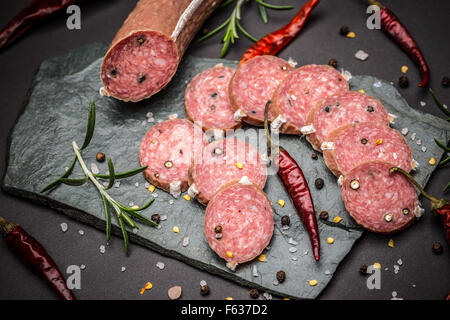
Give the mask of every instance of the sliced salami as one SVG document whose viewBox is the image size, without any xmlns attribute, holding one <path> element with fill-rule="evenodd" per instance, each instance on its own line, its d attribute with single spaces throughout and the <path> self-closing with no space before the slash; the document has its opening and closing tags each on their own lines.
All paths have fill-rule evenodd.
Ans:
<svg viewBox="0 0 450 320">
<path fill-rule="evenodd" d="M 199 202 L 206 205 L 216 192 L 224 185 L 234 180 L 238 180 L 245 176 L 253 183 L 263 189 L 267 176 L 267 168 L 257 149 L 244 141 L 236 138 L 227 138 L 215 141 L 206 146 L 201 153 L 196 154 L 193 164 L 189 170 L 189 192 L 192 196 L 196 197 Z"/>
<path fill-rule="evenodd" d="M 230 68 L 219 65 L 213 68 L 208 69 L 196 75 L 189 84 L 186 89 L 185 98 L 185 107 L 188 118 L 195 123 L 200 126 L 205 130 L 210 130 L 214 129 L 221 130 L 233 129 L 240 126 L 241 122 L 234 119 L 234 113 L 231 108 L 228 92 L 229 83 L 235 72 L 235 69 Z"/>
<path fill-rule="evenodd" d="M 329 134 L 334 130 L 347 124 L 356 123 L 369 122 L 389 125 L 389 116 L 380 101 L 364 93 L 352 91 L 346 91 L 325 99 L 319 103 L 308 113 L 305 125 L 302 129 L 307 136 L 307 139 L 317 151 L 322 151 L 320 149 L 322 142 L 326 141 Z"/>
<path fill-rule="evenodd" d="M 358 124 L 349 124 L 332 131 L 328 137 L 327 142 L 323 142 L 322 147 L 325 162 L 328 167 L 336 176 L 345 175 L 352 169 L 360 164 L 365 162 L 378 160 L 387 162 L 399 167 L 407 171 L 411 171 L 413 165 L 412 152 L 410 146 L 401 134 L 397 131 L 384 124 L 370 123 L 362 123 Z"/>
<path fill-rule="evenodd" d="M 359 224 L 365 228 L 374 232 L 386 234 L 394 233 L 403 230 L 413 222 L 416 216 L 420 216 L 422 212 L 416 191 L 410 182 L 402 174 L 392 174 L 388 171 L 393 165 L 389 163 L 380 161 L 362 163 L 350 171 L 345 178 L 342 185 L 342 196 L 346 209 L 355 220 Z"/>
<path fill-rule="evenodd" d="M 236 119 L 242 118 L 244 122 L 258 126 L 262 126 L 264 122 L 264 109 L 267 101 L 271 99 L 274 92 L 283 79 L 294 69 L 287 61 L 273 56 L 264 55 L 255 57 L 245 62 L 238 70 L 233 77 L 230 84 L 229 89 L 230 100 Z"/>
<path fill-rule="evenodd" d="M 221 188 L 209 203 L 206 209 L 204 220 L 204 231 L 209 245 L 219 256 L 227 261 L 227 266 L 233 269 L 239 264 L 250 261 L 260 255 L 263 250 L 267 247 L 272 237 L 274 226 L 273 211 L 270 202 L 264 192 L 257 186 L 253 184 L 243 184 L 234 182 Z"/>
<path fill-rule="evenodd" d="M 182 192 L 187 190 L 188 184 L 188 170 L 193 161 L 193 154 L 200 151 L 207 144 L 207 140 L 200 127 L 196 126 L 188 120 L 184 119 L 172 119 L 161 122 L 152 127 L 144 136 L 140 144 L 139 157 L 141 165 L 149 167 L 144 171 L 146 179 L 156 186 L 171 193 L 175 196 Z"/>
<path fill-rule="evenodd" d="M 305 124 L 306 118 L 309 111 L 318 103 L 323 99 L 339 93 L 348 91 L 349 87 L 347 81 L 340 73 L 330 66 L 322 65 L 306 65 L 297 69 L 286 77 L 281 85 L 275 91 L 270 109 L 270 117 L 272 121 L 278 117 L 283 118 L 283 123 L 280 128 L 280 132 L 288 134 L 302 134 L 301 129 Z"/>
<path fill-rule="evenodd" d="M 172 78 L 185 51 L 190 42 L 203 23 L 219 4 L 220 0 L 172 0 L 168 1 L 152 0 L 140 0 L 128 17 L 114 38 L 109 49 L 104 57 L 101 69 L 101 77 L 104 87 L 102 91 L 103 95 L 111 96 L 121 100 L 135 102 L 147 98 L 161 90 Z"/>
</svg>

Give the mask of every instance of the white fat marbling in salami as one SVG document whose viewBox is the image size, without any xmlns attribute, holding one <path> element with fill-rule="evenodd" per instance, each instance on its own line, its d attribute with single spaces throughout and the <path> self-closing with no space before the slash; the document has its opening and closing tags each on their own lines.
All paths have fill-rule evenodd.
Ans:
<svg viewBox="0 0 450 320">
<path fill-rule="evenodd" d="M 270 110 L 270 117 L 273 121 L 278 115 L 285 115 L 287 122 L 280 127 L 280 132 L 290 134 L 302 134 L 301 129 L 305 124 L 306 118 L 309 111 L 318 103 L 323 99 L 339 93 L 348 91 L 349 87 L 347 81 L 340 73 L 330 66 L 322 65 L 304 65 L 288 75 L 274 93 Z"/>
<path fill-rule="evenodd" d="M 267 101 L 271 99 L 274 92 L 278 86 L 283 80 L 293 69 L 292 65 L 283 59 L 272 56 L 263 55 L 255 57 L 245 62 L 238 70 L 233 77 L 230 83 L 229 90 L 230 99 L 232 108 L 235 112 L 239 110 L 245 114 L 243 121 L 253 125 L 262 126 L 264 121 L 264 111 Z"/>
<path fill-rule="evenodd" d="M 188 184 L 188 170 L 193 161 L 193 154 L 200 151 L 207 144 L 207 140 L 200 127 L 194 125 L 191 121 L 184 119 L 171 119 L 152 126 L 142 139 L 140 146 L 139 155 L 140 165 L 149 167 L 144 172 L 146 179 L 156 186 L 166 191 L 178 194 L 187 190 Z"/>
<path fill-rule="evenodd" d="M 412 152 L 410 146 L 402 135 L 397 131 L 384 124 L 371 123 L 352 124 L 346 125 L 335 130 L 330 133 L 327 140 L 335 145 L 333 149 L 324 150 L 324 160 L 329 169 L 338 177 L 341 175 L 345 176 L 349 171 L 360 164 L 365 162 L 378 160 L 387 162 L 399 167 L 409 172 L 412 168 Z"/>
<path fill-rule="evenodd" d="M 342 126 L 353 123 L 371 122 L 380 124 L 389 125 L 389 118 L 387 113 L 380 101 L 364 93 L 352 91 L 347 91 L 327 98 L 315 106 L 308 114 L 305 126 L 313 126 L 316 132 L 307 135 L 307 139 L 317 151 L 321 151 L 320 147 L 332 131 Z"/>
<path fill-rule="evenodd" d="M 224 185 L 234 180 L 240 180 L 243 176 L 247 176 L 250 181 L 261 188 L 264 187 L 267 177 L 267 170 L 266 165 L 257 149 L 244 141 L 236 138 L 228 138 L 215 141 L 206 146 L 201 153 L 196 154 L 193 164 L 189 170 L 189 186 L 194 185 L 196 192 L 196 197 L 199 202 L 206 205 L 216 192 Z"/>
<path fill-rule="evenodd" d="M 374 232 L 386 234 L 394 233 L 403 230 L 413 222 L 415 218 L 415 213 L 420 204 L 418 198 L 416 191 L 412 185 L 403 175 L 396 173 L 390 174 L 389 169 L 393 166 L 390 163 L 378 161 L 364 163 L 354 168 L 348 173 L 343 182 L 341 187 L 342 191 L 342 196 L 346 209 L 355 220 L 359 224 L 365 228 Z"/>
<path fill-rule="evenodd" d="M 233 269 L 239 264 L 250 261 L 260 255 L 263 250 L 267 247 L 272 237 L 274 225 L 273 212 L 270 202 L 261 188 L 253 184 L 242 184 L 234 182 L 227 185 L 220 189 L 209 203 L 206 209 L 204 221 L 204 231 L 209 245 L 219 256 L 227 261 L 227 265 Z"/>
<path fill-rule="evenodd" d="M 188 118 L 195 123 L 200 126 L 205 130 L 210 130 L 214 129 L 221 130 L 233 129 L 240 126 L 242 122 L 234 120 L 234 113 L 231 108 L 228 93 L 228 87 L 231 79 L 235 73 L 235 69 L 221 66 L 208 69 L 196 75 L 189 84 L 186 89 L 185 96 L 185 107 Z"/>
<path fill-rule="evenodd" d="M 111 96 L 121 100 L 136 102 L 149 97 L 158 92 L 171 80 L 188 45 L 205 20 L 214 10 L 220 4 L 220 0 L 140 0 L 128 17 L 114 38 L 109 49 L 105 55 L 101 69 L 101 77 L 104 87 L 102 91 L 103 95 Z"/>
</svg>

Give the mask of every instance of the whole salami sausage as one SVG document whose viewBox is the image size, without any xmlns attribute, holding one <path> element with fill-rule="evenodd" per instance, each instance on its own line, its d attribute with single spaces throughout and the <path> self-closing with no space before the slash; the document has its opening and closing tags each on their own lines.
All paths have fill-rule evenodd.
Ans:
<svg viewBox="0 0 450 320">
<path fill-rule="evenodd" d="M 196 75 L 189 84 L 186 89 L 185 96 L 185 108 L 188 118 L 196 124 L 200 126 L 205 130 L 219 130 L 223 131 L 240 127 L 241 122 L 234 119 L 232 110 L 230 104 L 228 93 L 228 87 L 231 79 L 235 72 L 235 69 L 229 68 L 222 65 L 218 65 L 213 68 L 208 69 Z"/>
<path fill-rule="evenodd" d="M 157 187 L 169 192 L 176 197 L 182 192 L 186 191 L 188 186 L 188 171 L 193 159 L 193 155 L 198 152 L 207 144 L 207 140 L 200 127 L 185 119 L 170 119 L 155 125 L 146 133 L 141 142 L 139 152 L 139 158 L 142 166 L 149 166 L 144 172 L 146 178 Z"/>
<path fill-rule="evenodd" d="M 115 36 L 110 47 L 105 56 L 101 68 L 101 77 L 104 87 L 102 91 L 104 95 L 111 96 L 120 100 L 136 102 L 147 98 L 160 91 L 171 80 L 188 45 L 205 20 L 219 4 L 221 0 L 140 0 Z"/>
<path fill-rule="evenodd" d="M 301 129 L 306 136 L 307 140 L 311 143 L 314 149 L 321 152 L 320 148 L 323 142 L 326 141 L 328 135 L 334 130 L 348 124 L 355 123 L 370 122 L 384 124 L 388 126 L 390 122 L 389 116 L 380 101 L 364 93 L 353 91 L 347 91 L 328 98 L 319 103 L 308 113 L 305 126 Z"/>
<path fill-rule="evenodd" d="M 264 187 L 267 177 L 267 167 L 257 149 L 244 141 L 233 137 L 215 141 L 211 143 L 200 152 L 195 155 L 194 162 L 189 169 L 189 194 L 197 199 L 201 203 L 206 205 L 217 191 L 224 185 L 231 181 L 238 180 L 245 176 L 255 184 L 262 188 Z"/>
<path fill-rule="evenodd" d="M 346 125 L 335 130 L 330 133 L 327 139 L 328 141 L 322 143 L 322 147 L 325 162 L 328 167 L 336 176 L 345 175 L 353 168 L 364 162 L 379 160 L 387 162 L 399 167 L 409 172 L 413 169 L 412 151 L 409 145 L 402 135 L 397 131 L 384 124 L 371 123 L 368 122 L 364 123 L 357 123 Z"/>
<path fill-rule="evenodd" d="M 286 77 L 281 85 L 278 87 L 273 96 L 272 103 L 269 110 L 269 116 L 272 122 L 279 123 L 280 127 L 280 132 L 288 134 L 302 134 L 301 128 L 305 125 L 305 121 L 308 113 L 313 107 L 323 99 L 341 92 L 345 92 L 350 89 L 346 80 L 340 73 L 330 66 L 322 65 L 306 65 L 297 69 Z"/>
<path fill-rule="evenodd" d="M 264 122 L 264 109 L 267 101 L 271 99 L 274 92 L 283 79 L 293 70 L 293 66 L 283 59 L 267 55 L 263 55 L 252 58 L 241 65 L 231 80 L 229 87 L 229 95 L 232 108 L 235 113 L 235 119 L 238 120 L 242 119 L 246 123 L 257 126 L 263 126 Z"/>
<path fill-rule="evenodd" d="M 273 212 L 270 202 L 265 193 L 257 186 L 251 183 L 247 179 L 247 182 L 232 182 L 222 187 L 211 200 L 206 209 L 204 220 L 204 232 L 209 245 L 219 256 L 227 261 L 227 266 L 234 270 L 238 264 L 250 261 L 257 257 L 268 246 L 273 234 L 274 225 Z"/>
<path fill-rule="evenodd" d="M 341 186 L 342 192 L 342 196 L 346 209 L 358 224 L 371 231 L 386 234 L 394 233 L 404 229 L 414 222 L 415 217 L 420 217 L 423 212 L 419 202 L 417 193 L 411 183 L 402 175 L 394 174 L 390 174 L 389 169 L 394 166 L 390 163 L 378 161 L 364 163 L 352 169 L 345 178 Z"/>
</svg>

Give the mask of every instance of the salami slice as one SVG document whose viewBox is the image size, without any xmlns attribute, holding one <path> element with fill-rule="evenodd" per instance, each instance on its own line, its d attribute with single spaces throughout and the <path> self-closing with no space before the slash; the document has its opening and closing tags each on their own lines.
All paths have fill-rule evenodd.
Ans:
<svg viewBox="0 0 450 320">
<path fill-rule="evenodd" d="M 209 245 L 219 256 L 227 261 L 227 266 L 233 269 L 239 264 L 250 261 L 260 255 L 263 250 L 267 247 L 272 237 L 274 226 L 273 211 L 270 202 L 264 192 L 257 186 L 253 184 L 243 184 L 235 182 L 227 185 L 220 189 L 207 206 L 204 221 L 204 231 Z"/>
<path fill-rule="evenodd" d="M 307 134 L 307 139 L 317 151 L 322 151 L 320 149 L 322 142 L 327 141 L 327 137 L 333 130 L 348 124 L 355 123 L 369 122 L 389 125 L 389 117 L 380 101 L 364 93 L 352 91 L 346 91 L 328 98 L 319 103 L 308 113 L 305 125 L 302 129 L 305 134 Z"/>
<path fill-rule="evenodd" d="M 121 100 L 136 102 L 149 97 L 159 91 L 171 80 L 188 45 L 205 20 L 219 4 L 221 0 L 171 0 L 167 1 L 151 0 L 140 0 L 115 36 L 109 49 L 105 55 L 101 69 L 101 77 L 104 87 L 102 91 L 103 95 L 111 96 Z"/>
<path fill-rule="evenodd" d="M 345 175 L 352 169 L 360 164 L 365 162 L 378 160 L 387 162 L 399 167 L 407 171 L 411 171 L 413 166 L 412 152 L 410 146 L 401 134 L 397 131 L 384 124 L 370 123 L 362 123 L 358 124 L 350 124 L 339 128 L 331 132 L 326 142 L 322 143 L 322 147 L 325 162 L 328 167 L 336 176 Z"/>
<path fill-rule="evenodd" d="M 267 176 L 267 168 L 257 149 L 244 141 L 236 138 L 227 138 L 215 141 L 206 146 L 201 153 L 196 154 L 193 164 L 189 170 L 189 192 L 192 196 L 196 197 L 199 202 L 206 205 L 216 192 L 224 185 L 234 180 L 238 180 L 245 176 L 256 185 L 263 189 Z"/>
<path fill-rule="evenodd" d="M 235 69 L 230 68 L 219 65 L 213 68 L 208 69 L 196 75 L 192 80 L 187 87 L 185 95 L 185 107 L 188 118 L 195 123 L 200 126 L 205 130 L 209 130 L 213 129 L 222 130 L 233 129 L 240 126 L 241 122 L 234 119 L 232 110 L 230 105 L 228 93 L 228 87 L 231 79 L 235 72 Z"/>
<path fill-rule="evenodd" d="M 346 80 L 340 73 L 330 66 L 322 65 L 305 65 L 292 72 L 275 91 L 270 109 L 270 117 L 272 121 L 278 117 L 283 118 L 283 123 L 280 128 L 280 132 L 288 134 L 302 134 L 301 129 L 305 124 L 306 118 L 309 111 L 318 103 L 323 99 L 341 92 L 345 92 L 350 89 Z"/>
<path fill-rule="evenodd" d="M 342 196 L 346 209 L 355 220 L 359 224 L 365 228 L 374 232 L 386 234 L 394 233 L 403 230 L 413 222 L 415 217 L 421 215 L 423 211 L 418 200 L 418 196 L 414 188 L 408 180 L 402 175 L 388 173 L 393 164 L 379 161 L 364 163 L 352 169 L 345 178 L 341 187 L 342 191 Z"/>
<path fill-rule="evenodd" d="M 177 196 L 182 192 L 187 190 L 188 184 L 188 170 L 193 161 L 193 154 L 200 151 L 208 142 L 201 129 L 188 120 L 184 119 L 172 119 L 161 122 L 152 127 L 144 136 L 140 144 L 139 157 L 141 165 L 149 167 L 144 171 L 146 179 L 156 186 Z"/>
<path fill-rule="evenodd" d="M 273 56 L 264 55 L 255 57 L 245 62 L 238 70 L 232 78 L 229 88 L 229 92 L 231 105 L 237 119 L 242 118 L 244 122 L 252 125 L 263 126 L 264 120 L 264 109 L 267 101 L 271 99 L 273 94 L 277 87 L 282 81 L 294 68 L 287 61 Z"/>
</svg>

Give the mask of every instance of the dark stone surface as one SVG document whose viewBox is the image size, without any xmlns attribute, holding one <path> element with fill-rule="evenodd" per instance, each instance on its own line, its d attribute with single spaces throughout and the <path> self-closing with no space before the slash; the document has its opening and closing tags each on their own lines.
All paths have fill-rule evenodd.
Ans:
<svg viewBox="0 0 450 320">
<path fill-rule="evenodd" d="M 208 298 L 221 299 L 225 297 L 248 298 L 248 290 L 136 245 L 131 245 L 132 255 L 124 259 L 121 241 L 115 237 L 104 256 L 99 254 L 98 246 L 105 241 L 103 233 L 55 213 L 48 209 L 4 194 L 0 195 L 2 203 L 2 216 L 19 222 L 42 242 L 60 265 L 84 264 L 88 267 L 83 272 L 82 290 L 76 293 L 81 298 L 137 298 L 166 299 L 169 286 L 178 284 L 184 287 L 183 298 L 200 298 L 198 281 L 204 278 L 212 289 Z M 439 222 L 427 213 L 423 220 L 408 231 L 392 237 L 396 244 L 392 250 L 386 246 L 389 237 L 365 233 L 338 270 L 333 280 L 320 297 L 327 299 L 358 298 L 389 298 L 394 290 L 407 299 L 441 298 L 450 287 L 448 249 L 442 256 L 434 256 L 430 248 L 435 239 L 445 243 Z M 336 57 L 341 65 L 355 74 L 369 74 L 395 82 L 400 75 L 400 65 L 409 65 L 410 89 L 402 89 L 401 93 L 412 106 L 438 116 L 442 116 L 426 92 L 415 87 L 419 80 L 419 74 L 408 58 L 382 34 L 365 28 L 365 5 L 358 1 L 342 1 L 323 1 L 300 37 L 279 55 L 285 58 L 291 56 L 301 64 L 312 63 L 326 63 L 330 57 Z M 0 67 L 4 75 L 0 81 L 0 90 L 2 94 L 1 133 L 4 138 L 12 126 L 31 83 L 31 77 L 42 60 L 92 41 L 109 41 L 134 4 L 126 1 L 99 1 L 82 5 L 82 31 L 70 31 L 65 28 L 65 15 L 60 15 L 26 36 L 0 56 Z M 388 4 L 404 20 L 421 45 L 432 69 L 432 85 L 444 102 L 450 99 L 449 91 L 440 87 L 441 77 L 449 72 L 445 57 L 449 47 L 444 30 L 448 30 L 449 23 L 446 17 L 448 2 L 444 1 L 430 7 L 428 3 L 418 2 L 406 7 L 401 1 L 392 1 Z M 11 276 L 0 279 L 0 298 L 55 298 L 54 293 L 8 252 L 2 242 L 2 260 L 1 271 Z M 262 26 L 253 3 L 245 12 L 245 25 L 252 33 L 259 36 L 283 24 L 292 12 L 270 12 L 271 24 Z M 379 261 L 383 266 L 381 290 L 368 290 L 358 272 L 360 265 Z M 215 57 L 220 50 L 217 37 L 201 44 L 193 44 L 188 53 L 199 56 Z M 439 196 L 442 188 L 448 181 L 448 169 L 442 169 L 433 175 L 428 190 Z M 4 23 L 27 2 L 18 1 L 13 3 L 1 3 L 0 20 Z M 342 24 L 348 24 L 357 34 L 357 38 L 351 40 L 338 36 L 338 30 Z M 249 43 L 243 37 L 227 57 L 237 60 Z M 372 56 L 365 62 L 356 61 L 352 55 L 359 49 L 365 49 Z M 151 292 L 141 296 L 137 293 L 147 280 L 155 284 Z M 226 13 L 218 12 L 208 21 L 207 26 L 212 27 L 224 18 Z M 59 231 L 59 223 L 64 221 L 69 222 L 69 230 L 65 235 Z M 403 261 L 399 274 L 392 274 L 393 266 L 400 257 Z M 164 261 L 167 267 L 162 271 L 155 267 L 156 261 Z M 6 139 L 2 139 L 1 146 L 2 153 L 6 153 Z M 78 235 L 79 229 L 85 230 L 85 236 Z M 120 268 L 127 265 L 127 271 L 120 273 Z M 422 14 L 426 11 L 431 13 L 424 19 Z M 5 161 L 1 160 L 1 169 L 5 168 Z M 419 105 L 419 101 L 427 102 L 426 106 Z M 282 1 L 298 5 L 295 1 Z"/>
</svg>

